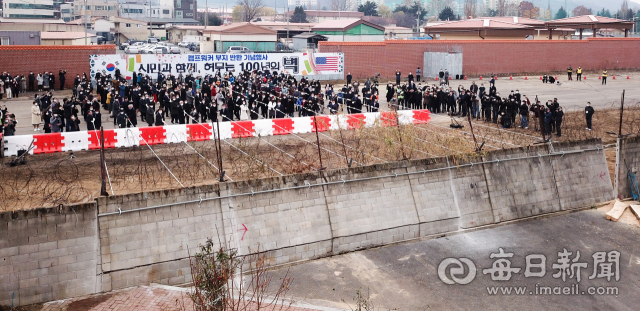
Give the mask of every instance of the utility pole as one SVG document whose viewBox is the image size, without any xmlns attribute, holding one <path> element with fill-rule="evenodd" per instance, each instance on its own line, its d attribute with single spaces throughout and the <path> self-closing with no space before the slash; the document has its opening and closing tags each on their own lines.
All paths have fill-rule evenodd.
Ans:
<svg viewBox="0 0 640 311">
<path fill-rule="evenodd" d="M 149 0 L 149 37 L 152 37 L 152 7 L 151 0 Z"/>
<path fill-rule="evenodd" d="M 85 40 L 85 45 L 87 45 L 87 11 L 87 0 L 84 0 L 84 20 L 85 26 L 84 24 Z"/>
<path fill-rule="evenodd" d="M 205 31 L 207 29 L 208 21 L 208 17 L 209 13 L 208 8 L 208 0 L 205 0 L 205 17 L 204 19 L 205 23 L 204 27 Z"/>
<path fill-rule="evenodd" d="M 106 167 L 105 165 L 106 161 L 104 153 L 104 130 L 102 126 L 100 128 L 100 150 L 101 172 L 101 190 L 100 195 L 103 196 L 108 196 L 108 193 L 106 189 L 107 176 L 106 171 Z"/>
<path fill-rule="evenodd" d="M 417 28 L 416 28 L 418 35 L 416 36 L 420 37 L 420 13 L 421 15 L 420 9 L 418 9 L 417 14 Z"/>
</svg>

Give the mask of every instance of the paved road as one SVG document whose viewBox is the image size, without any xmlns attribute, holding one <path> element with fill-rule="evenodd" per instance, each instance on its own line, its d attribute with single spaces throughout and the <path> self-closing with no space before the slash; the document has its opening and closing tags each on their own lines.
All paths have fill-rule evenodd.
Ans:
<svg viewBox="0 0 640 311">
<path fill-rule="evenodd" d="M 561 105 L 565 107 L 565 111 L 570 110 L 579 110 L 583 109 L 587 101 L 590 101 L 596 110 L 609 107 L 615 102 L 619 103 L 621 92 L 626 89 L 626 104 L 640 102 L 640 74 L 629 80 L 624 79 L 610 80 L 609 85 L 603 86 L 596 77 L 588 77 L 587 81 L 565 83 L 566 77 L 561 77 L 562 85 L 542 84 L 535 76 L 525 82 L 524 77 L 515 77 L 513 81 L 501 77 L 496 84 L 501 96 L 507 96 L 511 90 L 519 89 L 522 95 L 526 95 L 533 101 L 537 95 L 542 102 L 557 97 Z M 18 99 L 0 100 L 0 105 L 6 105 L 11 113 L 15 113 L 18 120 L 17 135 L 34 133 L 31 123 L 30 109 L 34 93 L 22 94 Z M 486 80 L 452 80 L 451 85 L 456 88 L 461 84 L 468 88 L 473 81 L 479 84 L 484 82 L 486 87 L 490 83 Z M 113 119 L 109 119 L 107 112 L 103 111 L 102 122 L 106 129 L 113 128 Z M 385 84 L 381 84 L 381 109 L 385 111 L 387 106 L 384 96 L 385 92 Z M 67 90 L 62 92 L 57 91 L 55 96 L 60 99 L 71 96 L 71 92 Z M 81 118 L 81 129 L 86 129 L 84 122 Z M 138 122 L 138 126 L 146 126 L 146 123 Z M 430 84 L 437 83 L 430 80 Z"/>
<path fill-rule="evenodd" d="M 589 210 L 571 214 L 523 222 L 435 239 L 351 253 L 306 263 L 291 267 L 289 273 L 294 279 L 291 295 L 318 305 L 345 307 L 343 300 L 353 306 L 352 298 L 357 290 L 369 288 L 372 300 L 380 310 L 541 310 L 638 310 L 640 297 L 637 293 L 640 286 L 640 251 L 635 238 L 640 232 L 637 222 L 632 225 L 606 221 L 602 210 Z M 445 258 L 469 258 L 477 268 L 476 277 L 467 285 L 446 285 L 438 276 L 438 267 Z M 619 281 L 600 278 L 589 279 L 593 272 L 595 252 L 619 251 Z M 576 263 L 586 263 L 587 267 L 582 269 L 580 282 L 568 277 L 565 282 L 552 276 L 558 271 L 551 266 L 558 261 L 558 253 L 565 249 L 572 253 L 569 257 L 572 261 L 576 256 L 576 251 L 581 251 Z M 490 254 L 499 252 L 502 247 L 505 253 L 513 253 L 510 266 L 522 269 L 517 273 L 513 273 L 509 281 L 494 281 L 489 274 L 483 274 L 483 269 L 490 269 L 498 258 L 489 258 Z M 542 277 L 525 277 L 525 255 L 544 254 L 546 258 L 546 274 Z M 498 286 L 523 288 L 524 295 L 503 294 Z M 548 287 L 556 288 L 567 287 L 570 294 L 542 294 Z M 618 295 L 597 295 L 598 290 L 606 292 L 607 288 L 618 288 Z M 491 295 L 487 288 L 499 290 L 499 294 Z M 468 267 L 457 277 L 462 278 L 468 274 Z M 595 295 L 588 294 L 589 287 L 594 287 Z M 451 277 L 451 271 L 446 269 L 447 276 Z M 276 273 L 283 273 L 284 269 L 278 269 Z M 571 294 L 573 289 L 577 294 Z"/>
</svg>

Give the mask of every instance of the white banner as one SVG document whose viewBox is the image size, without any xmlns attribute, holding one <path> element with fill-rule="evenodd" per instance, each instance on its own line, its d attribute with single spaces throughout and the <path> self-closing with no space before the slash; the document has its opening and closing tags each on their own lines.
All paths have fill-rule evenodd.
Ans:
<svg viewBox="0 0 640 311">
<path fill-rule="evenodd" d="M 285 72 L 289 74 L 311 76 L 343 74 L 344 70 L 344 53 L 252 53 L 250 54 L 145 54 L 129 55 L 125 54 L 115 55 L 92 55 L 90 59 L 91 75 L 92 80 L 97 72 L 114 76 L 117 68 L 128 81 L 132 78 L 134 72 L 138 74 L 148 74 L 155 78 L 159 71 L 166 75 L 171 74 L 176 76 L 181 73 L 185 75 L 190 73 L 195 76 L 213 74 L 219 70 L 223 74 L 228 71 L 234 70 L 238 73 L 244 70 L 255 71 L 253 70 Z"/>
</svg>

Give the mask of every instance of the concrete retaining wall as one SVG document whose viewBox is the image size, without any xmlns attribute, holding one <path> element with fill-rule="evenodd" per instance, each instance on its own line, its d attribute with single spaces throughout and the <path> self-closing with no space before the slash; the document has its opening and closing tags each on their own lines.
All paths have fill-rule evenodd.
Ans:
<svg viewBox="0 0 640 311">
<path fill-rule="evenodd" d="M 244 254 L 266 251 L 273 264 L 286 264 L 340 253 L 560 211 L 581 208 L 612 199 L 613 191 L 600 141 L 587 141 L 554 145 L 551 156 L 548 146 L 542 146 L 498 151 L 471 158 L 444 158 L 399 162 L 325 172 L 323 178 L 314 173 L 102 198 L 93 203 L 57 211 L 53 209 L 1 214 L 0 235 L 10 237 L 0 241 L 0 304 L 10 304 L 11 293 L 19 293 L 19 304 L 50 300 L 150 283 L 179 284 L 191 281 L 187 255 L 211 237 L 216 244 L 226 243 Z M 50 232 L 55 234 L 37 238 Z"/>
<path fill-rule="evenodd" d="M 97 284 L 97 269 L 99 262 L 97 230 L 97 215 L 95 202 L 58 208 L 38 209 L 26 211 L 8 212 L 0 214 L 0 305 L 24 305 L 95 293 L 101 289 Z"/>
<path fill-rule="evenodd" d="M 615 194 L 620 198 L 629 198 L 632 196 L 627 173 L 629 169 L 632 172 L 636 173 L 636 177 L 640 182 L 640 136 L 635 136 L 633 137 L 628 137 L 621 140 L 619 154 L 619 164 L 617 170 L 618 179 L 616 185 Z"/>
</svg>

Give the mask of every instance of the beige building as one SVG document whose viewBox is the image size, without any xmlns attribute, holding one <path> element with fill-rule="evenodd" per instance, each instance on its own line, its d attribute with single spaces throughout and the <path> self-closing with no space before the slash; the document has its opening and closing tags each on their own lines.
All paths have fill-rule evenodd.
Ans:
<svg viewBox="0 0 640 311">
<path fill-rule="evenodd" d="M 84 0 L 77 0 L 73 2 L 73 19 L 77 19 L 82 18 L 85 16 L 93 18 L 98 17 L 108 18 L 112 16 L 118 16 L 118 1 L 92 0 L 86 1 L 86 9 Z"/>
<path fill-rule="evenodd" d="M 41 32 L 41 45 L 85 45 L 85 42 L 90 45 L 93 39 L 94 42 L 96 35 L 87 33 L 87 37 L 85 41 L 85 33 L 83 32 Z"/>
<path fill-rule="evenodd" d="M 8 19 L 0 18 L 0 30 L 5 31 L 38 31 L 67 32 L 84 31 L 84 27 L 80 25 L 71 25 L 65 24 L 62 19 L 53 20 L 21 19 Z"/>
<path fill-rule="evenodd" d="M 235 23 L 223 26 L 209 26 L 206 30 L 202 30 L 203 41 L 209 41 L 213 42 L 213 52 L 219 53 L 226 52 L 229 47 L 234 46 L 243 46 L 253 51 L 260 52 L 276 51 L 277 31 L 273 30 L 250 23 L 243 23 Z"/>
<path fill-rule="evenodd" d="M 552 35 L 554 39 L 571 39 L 572 29 L 555 29 L 551 30 L 544 28 L 544 22 L 540 25 L 534 25 L 534 20 L 521 19 L 509 17 L 505 18 L 496 18 L 489 17 L 483 18 L 455 21 L 427 25 L 424 29 L 426 35 L 434 39 L 445 40 L 550 40 L 549 36 Z"/>
<path fill-rule="evenodd" d="M 130 39 L 141 40 L 146 40 L 150 34 L 147 22 L 132 19 L 117 17 L 110 17 L 109 21 L 114 23 L 114 41 L 118 44 L 126 41 Z M 152 29 L 152 35 L 159 38 L 166 37 L 167 33 L 166 29 L 162 28 L 160 29 Z"/>
<path fill-rule="evenodd" d="M 189 42 L 197 42 L 202 41 L 202 36 L 201 31 L 204 30 L 204 26 L 195 26 L 178 25 L 167 28 L 167 40 L 173 43 L 179 43 L 184 41 Z M 211 26 L 207 28 L 215 27 Z"/>
</svg>

